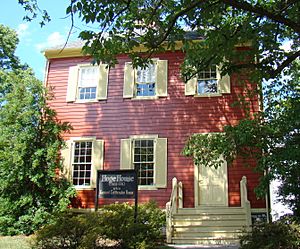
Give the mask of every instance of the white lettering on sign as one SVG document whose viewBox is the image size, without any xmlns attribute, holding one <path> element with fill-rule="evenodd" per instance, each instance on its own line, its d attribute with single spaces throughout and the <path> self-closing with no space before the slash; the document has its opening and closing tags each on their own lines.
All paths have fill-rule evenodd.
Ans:
<svg viewBox="0 0 300 249">
<path fill-rule="evenodd" d="M 120 182 L 134 182 L 134 177 L 132 176 L 113 175 L 102 175 L 101 180 L 103 182 L 113 183 Z"/>
</svg>

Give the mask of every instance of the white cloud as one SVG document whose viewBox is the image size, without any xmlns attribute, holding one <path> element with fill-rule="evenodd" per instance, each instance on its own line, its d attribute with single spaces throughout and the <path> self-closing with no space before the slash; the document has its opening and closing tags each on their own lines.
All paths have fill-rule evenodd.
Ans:
<svg viewBox="0 0 300 249">
<path fill-rule="evenodd" d="M 53 32 L 48 36 L 46 41 L 41 43 L 36 44 L 35 46 L 39 52 L 40 51 L 43 50 L 43 49 L 53 47 L 59 45 L 64 44 L 66 40 L 66 38 L 58 32 Z"/>
<path fill-rule="evenodd" d="M 20 39 L 21 39 L 30 34 L 29 30 L 28 32 L 29 25 L 26 23 L 23 23 L 19 24 L 16 30 L 17 34 L 19 38 Z"/>
</svg>

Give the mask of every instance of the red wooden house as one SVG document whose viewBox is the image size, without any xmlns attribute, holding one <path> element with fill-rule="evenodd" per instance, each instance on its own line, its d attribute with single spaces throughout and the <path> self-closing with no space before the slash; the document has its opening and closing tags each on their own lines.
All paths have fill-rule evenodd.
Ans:
<svg viewBox="0 0 300 249">
<path fill-rule="evenodd" d="M 61 48 L 45 50 L 45 55 L 47 59 L 46 86 L 53 88 L 54 98 L 48 104 L 55 109 L 60 120 L 70 122 L 73 128 L 70 134 L 64 134 L 68 147 L 62 151 L 65 164 L 65 173 L 77 190 L 78 196 L 72 208 L 94 209 L 96 170 L 101 169 L 106 170 L 139 168 L 139 202 L 154 200 L 164 209 L 167 202 L 167 232 L 168 242 L 179 243 L 232 243 L 242 227 L 251 225 L 251 216 L 266 216 L 267 212 L 265 200 L 258 200 L 253 192 L 258 183 L 259 176 L 248 167 L 244 167 L 246 161 L 236 160 L 231 166 L 223 165 L 219 170 L 195 166 L 192 159 L 181 155 L 186 141 L 192 134 L 203 133 L 222 132 L 224 125 L 237 123 L 245 114 L 242 108 L 232 105 L 237 99 L 239 94 L 243 94 L 244 89 L 238 82 L 238 75 L 234 74 L 221 77 L 217 65 L 202 72 L 185 85 L 180 76 L 180 65 L 184 59 L 184 54 L 180 51 L 159 53 L 153 57 L 153 63 L 146 69 L 133 69 L 128 55 L 120 55 L 116 66 L 110 69 L 104 65 L 92 65 L 90 57 L 81 55 L 81 44 L 69 44 L 61 53 Z M 259 97 L 249 99 L 252 113 L 259 111 Z M 101 205 L 109 202 L 100 200 Z M 247 163 L 253 163 L 250 159 Z"/>
</svg>

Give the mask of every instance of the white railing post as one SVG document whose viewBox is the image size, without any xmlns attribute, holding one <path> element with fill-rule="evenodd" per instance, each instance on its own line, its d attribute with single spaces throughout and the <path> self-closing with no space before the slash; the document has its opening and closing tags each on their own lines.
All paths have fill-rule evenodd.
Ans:
<svg viewBox="0 0 300 249">
<path fill-rule="evenodd" d="M 166 204 L 166 237 L 167 243 L 171 243 L 172 241 L 172 219 L 171 208 L 171 204 L 172 203 L 168 202 Z"/>
<path fill-rule="evenodd" d="M 241 207 L 245 209 L 246 215 L 246 225 L 249 229 L 252 224 L 251 215 L 251 207 L 249 199 L 248 201 L 247 190 L 247 180 L 246 176 L 243 176 L 241 181 L 240 182 L 240 187 L 241 203 Z"/>
<path fill-rule="evenodd" d="M 170 200 L 171 202 L 171 208 L 172 214 L 177 212 L 178 195 L 178 190 L 177 179 L 175 176 L 172 180 L 172 191 Z"/>
<path fill-rule="evenodd" d="M 178 206 L 179 208 L 183 208 L 183 189 L 182 182 L 179 182 L 178 185 Z"/>
<path fill-rule="evenodd" d="M 183 198 L 182 183 L 180 182 L 178 183 L 176 178 L 174 177 L 172 180 L 172 190 L 170 198 L 170 201 L 166 203 L 166 233 L 167 243 L 172 243 L 173 226 L 172 222 L 173 214 L 177 213 L 178 212 L 178 208 L 182 208 L 183 206 Z"/>
</svg>

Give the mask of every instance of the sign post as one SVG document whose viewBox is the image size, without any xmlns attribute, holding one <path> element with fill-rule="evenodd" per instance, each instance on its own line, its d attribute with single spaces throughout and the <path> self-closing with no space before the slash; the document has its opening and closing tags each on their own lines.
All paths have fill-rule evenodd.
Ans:
<svg viewBox="0 0 300 249">
<path fill-rule="evenodd" d="M 136 223 L 137 215 L 138 193 L 138 189 L 137 174 L 136 170 L 112 170 L 108 171 L 104 170 L 97 170 L 97 182 L 95 204 L 95 208 L 97 212 L 98 208 L 98 204 L 99 198 L 118 199 L 135 199 L 135 211 L 134 218 Z"/>
</svg>

